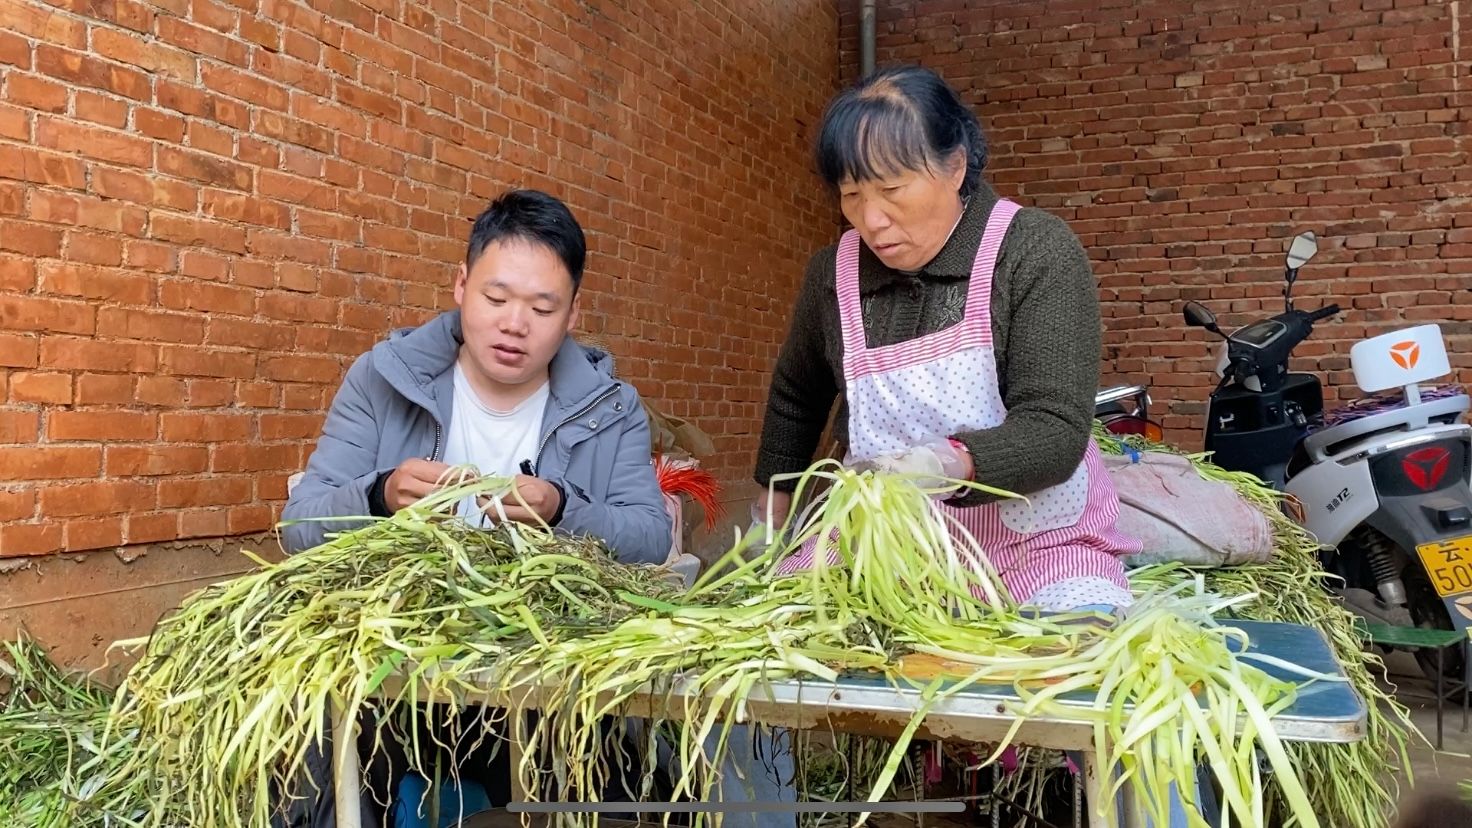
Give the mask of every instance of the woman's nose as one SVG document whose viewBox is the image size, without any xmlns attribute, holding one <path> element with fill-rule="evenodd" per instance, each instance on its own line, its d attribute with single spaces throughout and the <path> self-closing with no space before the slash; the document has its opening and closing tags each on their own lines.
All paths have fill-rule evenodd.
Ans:
<svg viewBox="0 0 1472 828">
<path fill-rule="evenodd" d="M 870 203 L 865 205 L 862 211 L 862 220 L 866 229 L 873 233 L 887 228 L 892 223 L 882 204 Z"/>
</svg>

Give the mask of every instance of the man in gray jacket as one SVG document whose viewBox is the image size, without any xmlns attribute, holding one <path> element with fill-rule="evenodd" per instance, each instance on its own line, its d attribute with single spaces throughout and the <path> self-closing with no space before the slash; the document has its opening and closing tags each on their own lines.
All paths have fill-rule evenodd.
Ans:
<svg viewBox="0 0 1472 828">
<path fill-rule="evenodd" d="M 627 563 L 663 563 L 672 545 L 671 526 L 652 467 L 649 426 L 635 388 L 613 377 L 611 356 L 576 343 L 569 335 L 578 320 L 578 294 L 586 253 L 584 233 L 565 204 L 545 193 L 518 189 L 501 195 L 477 218 L 453 289 L 457 307 L 417 328 L 397 331 L 353 363 L 332 405 L 304 475 L 287 500 L 282 519 L 387 516 L 433 491 L 449 466 L 471 463 L 483 474 L 513 478 L 524 507 L 508 494 L 501 503 L 507 520 L 547 523 L 560 531 L 598 537 Z M 295 552 L 323 543 L 325 533 L 354 527 L 354 522 L 309 520 L 284 527 L 286 549 Z M 468 519 L 483 520 L 477 505 L 466 503 L 461 511 Z"/>
<path fill-rule="evenodd" d="M 565 204 L 542 192 L 518 190 L 502 194 L 476 219 L 453 290 L 457 307 L 416 328 L 396 331 L 354 362 L 333 402 L 305 473 L 288 498 L 282 520 L 387 516 L 437 489 L 442 474 L 453 465 L 472 464 L 483 474 L 511 478 L 520 497 L 504 496 L 499 507 L 507 520 L 550 524 L 555 530 L 600 538 L 622 562 L 663 564 L 672 545 L 671 525 L 653 471 L 649 425 L 635 388 L 614 378 L 610 355 L 578 344 L 569 336 L 578 319 L 578 293 L 586 255 L 585 234 Z M 404 746 L 389 741 L 376 745 L 366 729 L 358 744 L 368 769 L 369 789 L 361 798 L 363 826 L 382 826 L 392 818 L 385 804 L 394 796 L 404 768 Z M 274 825 L 328 827 L 335 821 L 326 751 L 309 756 L 310 774 L 319 781 L 316 793 L 285 804 Z M 481 785 L 494 803 L 509 796 L 510 767 L 506 752 L 483 748 L 461 759 L 463 779 Z M 286 549 L 294 553 L 322 543 L 327 532 L 351 529 L 362 521 L 303 520 L 283 527 Z M 460 513 L 471 521 L 487 522 L 478 505 L 467 500 Z M 481 726 L 468 711 L 462 714 L 463 727 Z"/>
</svg>

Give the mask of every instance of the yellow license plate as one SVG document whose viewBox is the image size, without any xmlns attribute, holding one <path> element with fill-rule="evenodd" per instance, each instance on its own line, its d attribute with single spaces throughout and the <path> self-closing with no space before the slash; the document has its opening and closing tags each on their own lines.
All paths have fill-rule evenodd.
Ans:
<svg viewBox="0 0 1472 828">
<path fill-rule="evenodd" d="M 1419 545 L 1417 550 L 1432 584 L 1439 595 L 1445 597 L 1472 592 L 1472 534 L 1452 539 Z"/>
</svg>

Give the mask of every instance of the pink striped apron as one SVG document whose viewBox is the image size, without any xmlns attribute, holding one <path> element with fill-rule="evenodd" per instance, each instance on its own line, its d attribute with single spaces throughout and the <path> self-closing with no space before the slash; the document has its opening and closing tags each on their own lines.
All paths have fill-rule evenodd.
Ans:
<svg viewBox="0 0 1472 828">
<path fill-rule="evenodd" d="M 844 233 L 837 251 L 836 286 L 844 348 L 849 441 L 847 462 L 872 458 L 964 432 L 997 427 L 1007 415 L 1000 393 L 992 337 L 990 306 L 994 266 L 1003 239 L 1019 206 L 1001 199 L 991 213 L 973 267 L 962 321 L 922 338 L 876 348 L 867 347 L 862 317 L 858 270 L 860 238 L 854 229 Z M 1119 501 L 1096 445 L 1091 439 L 1078 469 L 1063 483 L 1028 495 L 1029 501 L 1009 500 L 968 508 L 939 504 L 977 539 L 1015 600 L 1057 610 L 1088 604 L 1129 605 L 1130 597 L 1121 556 L 1139 551 L 1139 543 L 1116 529 Z M 815 543 L 811 541 L 779 567 L 784 574 L 811 566 Z M 830 550 L 830 563 L 836 563 L 837 552 Z"/>
</svg>

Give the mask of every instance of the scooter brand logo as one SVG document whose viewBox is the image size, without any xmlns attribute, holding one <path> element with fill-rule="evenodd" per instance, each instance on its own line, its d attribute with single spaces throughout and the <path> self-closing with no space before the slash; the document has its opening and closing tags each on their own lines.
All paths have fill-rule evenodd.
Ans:
<svg viewBox="0 0 1472 828">
<path fill-rule="evenodd" d="M 1449 467 L 1450 454 L 1448 450 L 1434 446 L 1415 451 L 1405 456 L 1401 462 L 1403 471 L 1409 481 L 1423 491 L 1431 491 L 1442 481 Z"/>
<path fill-rule="evenodd" d="M 1472 620 L 1472 596 L 1463 596 L 1455 599 L 1455 605 L 1458 612 L 1467 619 Z"/>
<path fill-rule="evenodd" d="M 1417 365 L 1420 355 L 1420 347 L 1415 340 L 1407 340 L 1390 346 L 1390 355 L 1393 361 L 1402 368 L 1406 370 L 1411 370 Z"/>
</svg>

